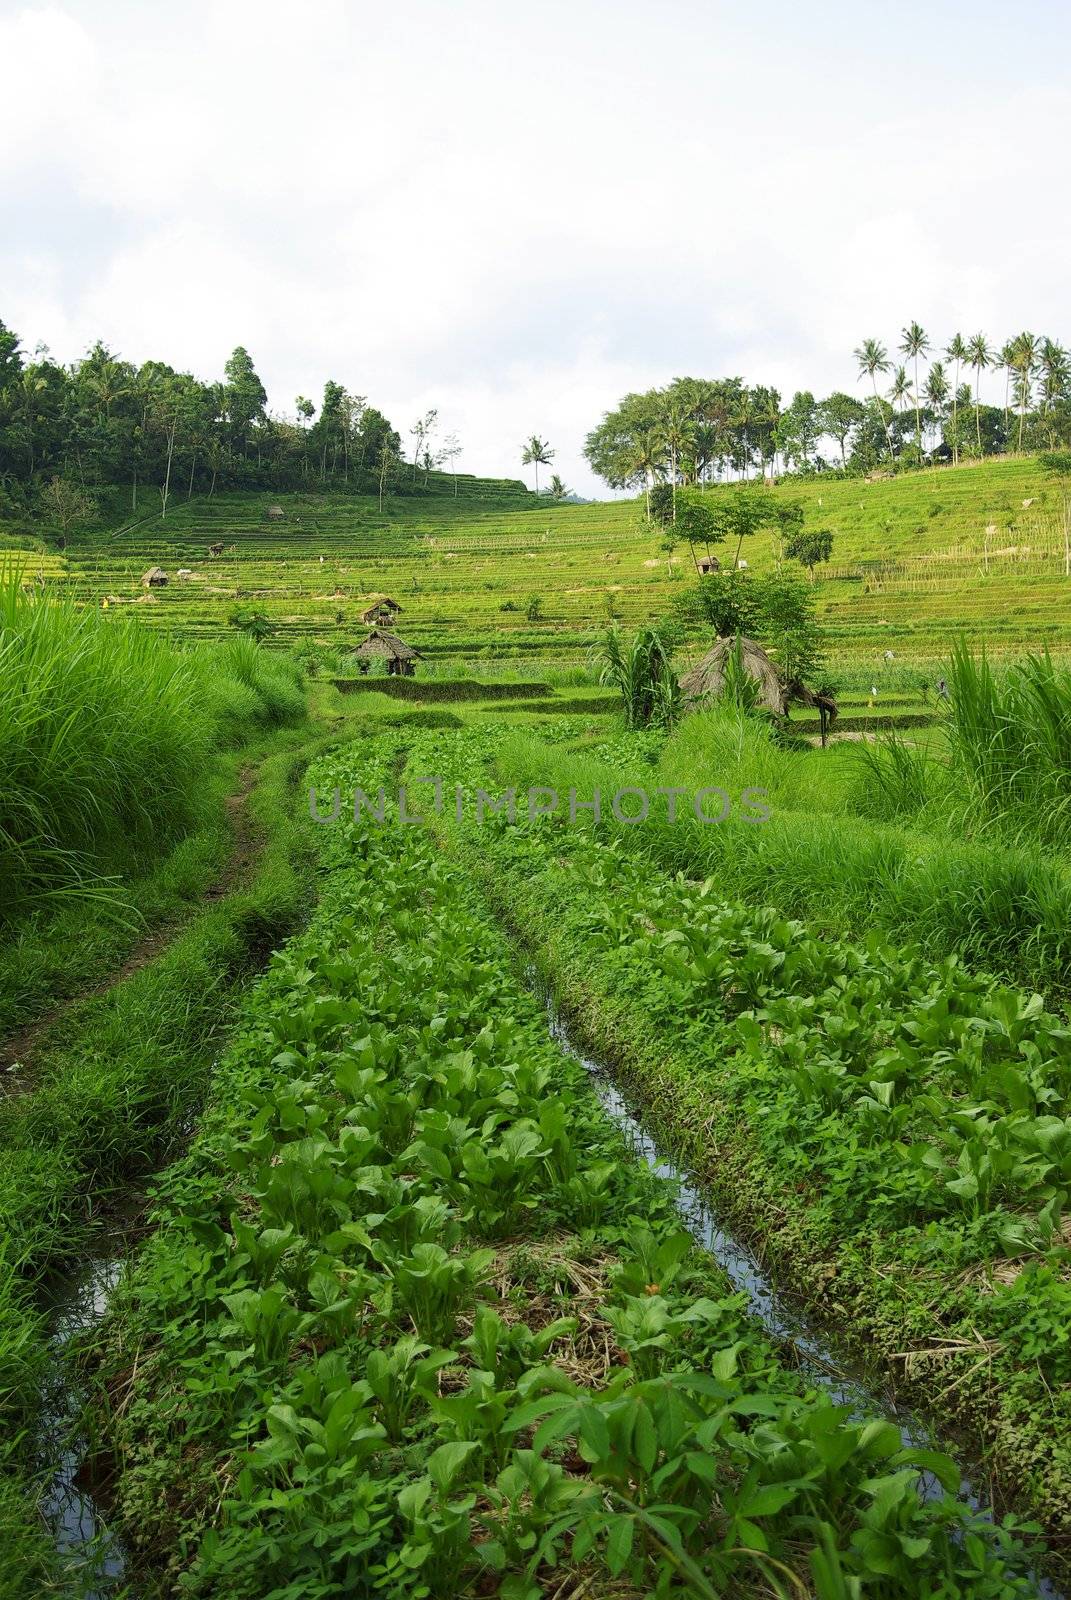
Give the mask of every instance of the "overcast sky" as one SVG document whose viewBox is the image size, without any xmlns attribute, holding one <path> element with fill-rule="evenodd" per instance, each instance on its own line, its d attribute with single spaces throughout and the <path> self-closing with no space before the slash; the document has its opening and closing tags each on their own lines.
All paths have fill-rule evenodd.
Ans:
<svg viewBox="0 0 1071 1600">
<path fill-rule="evenodd" d="M 249 347 L 276 412 L 290 415 L 298 392 L 318 400 L 328 376 L 381 406 L 402 433 L 430 405 L 464 444 L 463 471 L 518 476 L 520 444 L 534 430 L 550 440 L 565 483 L 584 494 L 603 493 L 581 457 L 584 434 L 623 393 L 685 375 L 737 375 L 781 389 L 858 389 L 852 348 L 868 334 L 890 343 L 913 316 L 944 344 L 956 329 L 1001 340 L 1025 327 L 1067 340 L 1071 8 L 1061 3 L 842 3 L 548 0 L 525 8 L 502 0 L 409 0 L 403 7 L 352 0 L 67 0 L 52 4 L 0 2 L 0 316 L 31 350 L 40 340 L 61 360 L 76 359 L 97 337 L 132 361 L 155 357 L 210 379 L 238 342 Z"/>
</svg>

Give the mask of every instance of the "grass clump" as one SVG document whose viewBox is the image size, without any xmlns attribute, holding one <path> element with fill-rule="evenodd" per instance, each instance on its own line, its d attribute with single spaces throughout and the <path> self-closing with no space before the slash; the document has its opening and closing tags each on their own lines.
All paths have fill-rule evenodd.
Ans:
<svg viewBox="0 0 1071 1600">
<path fill-rule="evenodd" d="M 200 809 L 205 763 L 216 749 L 239 743 L 255 730 L 301 719 L 305 712 L 299 672 L 291 663 L 262 654 L 252 640 L 236 639 L 209 652 L 180 651 L 145 628 L 113 624 L 99 614 L 25 593 L 15 567 L 0 575 L 0 900 L 9 917 L 44 901 L 73 896 L 109 897 L 105 876 L 118 855 L 124 862 L 161 849 L 189 829 Z"/>
</svg>

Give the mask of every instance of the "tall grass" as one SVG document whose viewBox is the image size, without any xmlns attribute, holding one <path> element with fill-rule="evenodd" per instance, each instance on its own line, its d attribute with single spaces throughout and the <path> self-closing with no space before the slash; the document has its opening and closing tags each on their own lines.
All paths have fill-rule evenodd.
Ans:
<svg viewBox="0 0 1071 1600">
<path fill-rule="evenodd" d="M 653 627 L 640 628 L 627 644 L 618 627 L 610 626 L 593 652 L 593 661 L 600 667 L 599 682 L 615 687 L 621 695 L 626 728 L 631 730 L 652 727 L 670 727 L 677 718 L 680 707 L 680 687 L 671 662 L 670 652 L 660 631 Z"/>
<path fill-rule="evenodd" d="M 949 669 L 950 713 L 948 727 L 953 772 L 973 817 L 1004 832 L 1061 848 L 1071 843 L 1071 669 L 1056 665 L 1047 652 L 995 671 L 983 653 L 977 660 L 961 643 L 953 651 Z"/>
<path fill-rule="evenodd" d="M 253 729 L 300 716 L 305 708 L 294 667 L 255 653 L 252 641 L 236 640 L 210 651 L 178 651 L 138 624 L 116 624 L 91 611 L 23 592 L 17 569 L 0 571 L 0 916 L 12 916 L 44 900 L 75 894 L 107 895 L 104 866 L 177 838 L 197 813 L 205 763 L 218 745 L 234 743 Z"/>
<path fill-rule="evenodd" d="M 720 784 L 735 803 L 726 821 L 714 827 L 697 824 L 685 798 L 673 824 L 656 804 L 642 826 L 621 826 L 605 804 L 598 831 L 646 854 L 664 870 L 712 880 L 725 896 L 778 906 L 783 913 L 807 919 L 819 930 L 861 936 L 873 929 L 920 946 L 937 960 L 957 950 L 967 962 L 1066 997 L 1071 956 L 1071 869 L 1033 843 L 993 844 L 954 837 L 947 824 L 936 831 L 852 815 L 847 809 L 857 751 L 797 754 L 781 749 L 761 724 L 726 707 L 685 718 L 666 744 L 654 776 L 638 751 L 635 763 L 614 762 L 519 732 L 504 740 L 496 760 L 503 782 L 551 786 L 564 795 L 572 785 L 587 797 L 598 787 L 605 797 L 628 782 L 647 789 L 677 787 L 690 794 L 707 784 Z M 762 827 L 744 821 L 736 802 L 744 787 L 763 787 L 772 815 Z"/>
</svg>

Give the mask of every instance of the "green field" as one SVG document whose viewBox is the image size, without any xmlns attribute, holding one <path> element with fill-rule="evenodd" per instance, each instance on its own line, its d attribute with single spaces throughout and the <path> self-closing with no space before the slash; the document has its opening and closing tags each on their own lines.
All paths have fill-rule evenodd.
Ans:
<svg viewBox="0 0 1071 1600">
<path fill-rule="evenodd" d="M 52 584 L 84 601 L 102 602 L 187 638 L 222 638 L 236 604 L 262 609 L 274 625 L 277 645 L 309 639 L 343 648 L 364 636 L 358 613 L 376 594 L 392 594 L 403 607 L 398 630 L 433 663 L 577 664 L 612 610 L 628 627 L 659 618 L 694 577 L 686 545 L 667 557 L 634 500 L 575 505 L 536 500 L 519 485 L 462 479 L 455 499 L 449 479 L 440 479 L 435 494 L 389 499 L 381 516 L 375 499 L 359 496 L 230 494 L 173 504 L 165 523 L 154 514 L 135 525 L 74 539 L 66 555 L 31 559 Z M 807 526 L 833 530 L 832 563 L 816 572 L 816 596 L 834 656 L 876 672 L 890 649 L 898 663 L 937 662 L 957 637 L 986 643 L 998 653 L 1046 644 L 1061 649 L 1071 643 L 1071 619 L 1058 488 L 1031 458 L 933 470 L 880 481 L 815 479 L 779 486 L 777 494 L 804 502 Z M 742 552 L 752 570 L 768 570 L 775 560 L 771 537 L 762 533 Z M 151 565 L 162 566 L 171 580 L 165 589 L 144 591 L 140 576 Z M 274 502 L 284 507 L 285 521 L 272 524 L 264 514 Z M 525 613 L 531 596 L 539 596 L 541 616 L 532 622 Z M 220 541 L 226 552 L 213 559 L 207 549 Z"/>
<path fill-rule="evenodd" d="M 634 505 L 536 507 L 509 486 L 374 505 L 358 499 L 289 496 L 281 525 L 250 495 L 195 501 L 158 526 L 101 532 L 48 561 L 46 584 L 7 582 L 0 619 L 4 779 L 0 867 L 0 1598 L 288 1600 L 353 1596 L 749 1600 L 1026 1600 L 1071 1574 L 1071 1227 L 1071 801 L 1071 678 L 1060 655 L 1015 664 L 1012 638 L 991 627 L 1000 669 L 858 623 L 841 655 L 840 742 L 818 749 L 813 716 L 797 709 L 786 729 L 738 701 L 627 732 L 621 696 L 584 665 L 615 553 L 625 623 L 665 614 L 679 589 Z M 884 606 L 859 499 L 898 516 L 901 572 L 922 571 L 992 495 L 1042 487 L 1032 466 L 934 477 L 973 494 L 915 527 L 931 478 L 835 486 L 844 535 L 834 575 L 815 582 L 828 620 L 838 593 Z M 326 651 L 310 677 L 285 645 L 359 637 L 362 603 L 386 591 L 406 606 L 398 625 L 428 656 L 414 679 L 359 676 Z M 914 594 L 914 629 L 938 627 L 922 600 L 961 607 L 945 643 L 972 632 L 992 598 L 1062 584 L 990 550 L 991 576 Z M 235 604 L 261 607 L 280 625 L 268 648 L 234 631 Z M 946 671 L 952 698 L 939 704 L 911 660 Z M 154 561 L 173 576 L 146 600 L 139 574 Z M 830 515 L 830 485 L 810 485 L 807 517 Z M 524 619 L 526 593 L 542 593 L 546 621 Z"/>
</svg>

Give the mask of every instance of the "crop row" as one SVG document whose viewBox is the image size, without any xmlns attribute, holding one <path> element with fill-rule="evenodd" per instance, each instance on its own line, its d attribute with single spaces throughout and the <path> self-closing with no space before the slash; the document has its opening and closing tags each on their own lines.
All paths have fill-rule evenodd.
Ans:
<svg viewBox="0 0 1071 1600">
<path fill-rule="evenodd" d="M 100 1359 L 101 1393 L 125 1395 L 113 1424 L 125 1469 L 116 1486 L 126 1537 L 142 1554 L 169 1549 L 185 1593 L 276 1600 L 322 1596 L 495 1594 L 526 1600 L 569 1585 L 633 1594 L 994 1597 L 1032 1592 L 1020 1543 L 945 1495 L 922 1496 L 921 1469 L 953 1489 L 959 1477 L 948 1458 L 905 1445 L 896 1426 L 876 1418 L 854 1419 L 783 1366 L 711 1262 L 679 1227 L 665 1184 L 629 1157 L 578 1067 L 551 1042 L 540 1006 L 516 971 L 466 866 L 441 853 L 425 830 L 340 821 L 322 832 L 327 865 L 323 907 L 307 933 L 286 947 L 248 1000 L 239 1037 L 221 1064 L 213 1107 L 187 1158 L 163 1181 L 157 1230 L 128 1286 Z M 387 736 L 332 758 L 313 775 L 320 789 L 389 782 L 402 753 Z"/>
<path fill-rule="evenodd" d="M 1061 1549 L 1071 1540 L 1071 1290 L 1065 1209 L 1071 1187 L 1071 1029 L 1040 998 L 967 971 L 954 956 L 937 962 L 873 936 L 859 941 L 817 937 L 798 919 L 720 899 L 711 885 L 664 874 L 623 842 L 553 820 L 510 826 L 486 819 L 476 838 L 456 842 L 464 860 L 483 870 L 513 922 L 532 940 L 579 1023 L 606 1051 L 727 1206 L 738 1210 L 807 1296 L 827 1301 L 934 1405 L 969 1425 L 988 1462 L 1045 1521 Z M 424 732 L 414 736 L 413 770 L 460 773 L 463 784 L 491 783 L 486 736 Z"/>
</svg>

